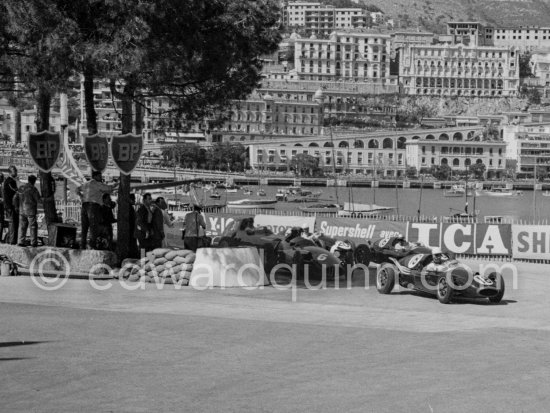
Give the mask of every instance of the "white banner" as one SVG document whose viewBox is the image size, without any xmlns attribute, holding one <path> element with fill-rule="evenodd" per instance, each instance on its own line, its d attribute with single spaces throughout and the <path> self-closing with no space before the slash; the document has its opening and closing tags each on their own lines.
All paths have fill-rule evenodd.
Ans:
<svg viewBox="0 0 550 413">
<path fill-rule="evenodd" d="M 536 225 L 512 225 L 512 238 L 513 258 L 528 259 L 550 259 L 550 226 Z"/>
<path fill-rule="evenodd" d="M 294 227 L 301 227 L 305 224 L 307 224 L 310 232 L 314 232 L 315 222 L 315 217 L 291 216 L 286 216 L 264 215 L 261 214 L 254 217 L 254 222 L 255 226 L 265 226 L 271 229 L 276 234 L 280 233 L 284 233 L 288 229 Z"/>
</svg>

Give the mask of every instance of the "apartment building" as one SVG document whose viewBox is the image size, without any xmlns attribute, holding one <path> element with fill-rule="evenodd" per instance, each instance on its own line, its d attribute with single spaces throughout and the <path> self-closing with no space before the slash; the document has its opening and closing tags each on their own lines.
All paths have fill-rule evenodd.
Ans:
<svg viewBox="0 0 550 413">
<path fill-rule="evenodd" d="M 550 27 L 498 27 L 494 28 L 493 39 L 493 45 L 500 47 L 515 47 L 519 52 L 534 51 L 550 51 Z"/>
<path fill-rule="evenodd" d="M 438 139 L 427 139 L 411 140 L 406 143 L 406 158 L 408 166 L 414 167 L 419 171 L 422 169 L 428 169 L 433 166 L 448 165 L 452 170 L 459 171 L 463 171 L 468 169 L 472 164 L 479 163 L 483 163 L 486 168 L 488 178 L 494 177 L 498 178 L 504 174 L 506 166 L 506 143 L 501 141 L 456 140 L 454 134 L 451 142 L 447 133 L 440 135 Z"/>
<path fill-rule="evenodd" d="M 404 93 L 411 95 L 457 96 L 469 96 L 496 97 L 516 95 L 519 85 L 519 67 L 518 52 L 514 49 L 486 46 L 468 46 L 461 44 L 447 45 L 411 45 L 403 49 L 400 61 L 399 74 Z"/>
<path fill-rule="evenodd" d="M 29 134 L 37 132 L 36 120 L 37 116 L 37 112 L 36 108 L 32 109 L 25 110 L 21 112 L 21 142 L 27 143 Z M 54 111 L 50 111 L 49 123 L 51 132 L 61 132 L 61 121 L 60 114 Z"/>
<path fill-rule="evenodd" d="M 368 28 L 369 18 L 360 8 L 345 8 L 323 7 L 324 8 L 311 9 L 305 11 L 305 21 L 304 25 L 306 33 L 310 35 L 313 34 L 320 37 L 328 37 L 335 29 Z"/>
<path fill-rule="evenodd" d="M 447 35 L 452 36 L 452 43 L 461 43 L 473 46 L 493 46 L 493 29 L 491 26 L 487 26 L 479 22 L 459 22 L 447 22 Z"/>
<path fill-rule="evenodd" d="M 516 168 L 517 173 L 523 174 L 527 177 L 534 177 L 535 169 L 537 174 L 544 172 L 546 174 L 550 173 L 550 121 L 544 122 L 528 123 L 513 125 L 507 125 L 503 126 L 503 140 L 508 143 L 507 152 L 507 158 L 517 161 Z"/>
<path fill-rule="evenodd" d="M 321 3 L 307 2 L 289 2 L 284 11 L 284 21 L 285 25 L 292 27 L 301 27 L 305 26 L 306 18 L 306 12 L 322 8 Z"/>
<path fill-rule="evenodd" d="M 353 32 L 338 31 L 332 33 L 328 39 L 319 39 L 312 35 L 309 39 L 295 39 L 295 69 L 300 80 L 332 81 L 337 80 L 357 82 L 376 81 L 383 83 L 389 82 L 390 76 L 390 35 L 377 33 Z"/>
</svg>

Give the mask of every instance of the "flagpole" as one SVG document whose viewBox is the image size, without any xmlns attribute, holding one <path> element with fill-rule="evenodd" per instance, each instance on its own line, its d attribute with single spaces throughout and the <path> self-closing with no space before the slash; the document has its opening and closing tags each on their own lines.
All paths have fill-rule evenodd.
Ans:
<svg viewBox="0 0 550 413">
<path fill-rule="evenodd" d="M 68 147 L 68 98 L 67 93 L 60 93 L 60 116 L 61 136 L 63 140 L 63 147 L 65 148 L 65 152 L 64 156 L 67 157 L 68 155 L 67 151 Z M 63 177 L 62 195 L 63 209 L 63 215 L 62 219 L 64 222 L 67 218 L 68 199 L 67 198 L 67 178 Z"/>
</svg>

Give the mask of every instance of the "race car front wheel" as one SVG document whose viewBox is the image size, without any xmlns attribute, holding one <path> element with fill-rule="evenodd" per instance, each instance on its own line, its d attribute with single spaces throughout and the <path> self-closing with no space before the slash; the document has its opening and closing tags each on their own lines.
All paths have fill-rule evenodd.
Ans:
<svg viewBox="0 0 550 413">
<path fill-rule="evenodd" d="M 385 263 L 378 270 L 376 279 L 377 287 L 378 292 L 382 294 L 390 294 L 394 287 L 397 274 L 397 270 L 394 265 Z"/>
<path fill-rule="evenodd" d="M 489 301 L 492 303 L 499 303 L 502 299 L 504 295 L 505 291 L 505 285 L 504 280 L 501 274 L 495 273 L 491 273 L 488 278 L 492 280 L 496 285 L 498 288 L 499 286 L 499 291 L 495 296 L 489 297 Z"/>
<path fill-rule="evenodd" d="M 445 304 L 447 304 L 451 302 L 453 291 L 452 287 L 449 284 L 446 276 L 444 275 L 439 278 L 437 288 L 437 297 L 440 303 Z"/>
</svg>

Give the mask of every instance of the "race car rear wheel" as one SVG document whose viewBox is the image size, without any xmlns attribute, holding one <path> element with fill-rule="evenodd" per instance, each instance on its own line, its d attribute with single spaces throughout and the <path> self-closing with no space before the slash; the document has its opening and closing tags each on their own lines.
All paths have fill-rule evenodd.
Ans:
<svg viewBox="0 0 550 413">
<path fill-rule="evenodd" d="M 453 288 L 449 285 L 447 277 L 445 275 L 438 278 L 437 293 L 437 297 L 440 303 L 445 304 L 450 303 L 453 295 Z"/>
<path fill-rule="evenodd" d="M 355 253 L 355 262 L 363 265 L 368 266 L 370 262 L 370 258 L 371 254 L 370 249 L 367 245 L 363 244 L 356 246 Z"/>
<path fill-rule="evenodd" d="M 390 294 L 394 287 L 398 272 L 396 268 L 393 264 L 385 263 L 378 269 L 377 274 L 376 280 L 377 288 L 378 292 L 382 294 Z"/>
<path fill-rule="evenodd" d="M 499 303 L 502 299 L 504 295 L 505 291 L 505 284 L 504 279 L 501 274 L 496 273 L 492 273 L 487 277 L 490 279 L 498 286 L 500 287 L 499 291 L 495 296 L 489 297 L 489 301 L 492 303 Z"/>
<path fill-rule="evenodd" d="M 303 277 L 304 273 L 304 260 L 302 255 L 299 251 L 295 251 L 293 255 L 292 261 L 292 265 L 295 265 L 296 276 L 299 277 Z"/>
</svg>

